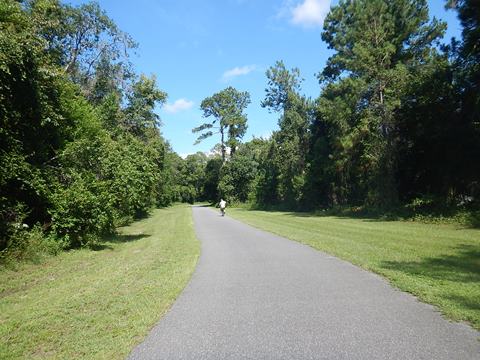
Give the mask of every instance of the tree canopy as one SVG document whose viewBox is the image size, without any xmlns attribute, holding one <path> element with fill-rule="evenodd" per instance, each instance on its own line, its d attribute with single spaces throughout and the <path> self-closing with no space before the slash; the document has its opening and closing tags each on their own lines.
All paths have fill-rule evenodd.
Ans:
<svg viewBox="0 0 480 360">
<path fill-rule="evenodd" d="M 225 161 L 226 153 L 226 147 L 228 146 L 232 154 L 234 154 L 240 140 L 244 135 L 247 129 L 247 118 L 244 111 L 250 103 L 250 96 L 248 92 L 241 92 L 230 86 L 225 89 L 211 96 L 204 99 L 201 104 L 204 118 L 212 118 L 211 122 L 207 122 L 192 130 L 194 133 L 203 132 L 199 137 L 196 142 L 197 143 L 215 134 L 211 129 L 218 129 L 221 139 L 220 139 L 222 159 Z"/>
<path fill-rule="evenodd" d="M 58 249 L 95 243 L 101 235 L 113 231 L 115 227 L 147 212 L 152 206 L 169 204 L 175 198 L 170 190 L 173 180 L 167 159 L 170 148 L 161 135 L 159 119 L 153 109 L 165 101 L 167 95 L 159 90 L 154 77 L 134 74 L 128 62 L 128 50 L 136 45 L 128 35 L 121 31 L 94 2 L 75 7 L 54 0 L 22 1 L 5 0 L 0 5 L 0 165 L 0 251 L 10 252 L 29 247 L 31 237 L 40 232 Z"/>
</svg>

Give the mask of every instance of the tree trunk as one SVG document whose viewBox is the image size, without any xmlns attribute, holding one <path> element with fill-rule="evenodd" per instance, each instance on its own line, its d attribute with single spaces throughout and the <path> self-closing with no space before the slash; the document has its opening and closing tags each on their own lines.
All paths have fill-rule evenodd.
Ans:
<svg viewBox="0 0 480 360">
<path fill-rule="evenodd" d="M 223 164 L 225 162 L 226 152 L 224 140 L 224 129 L 221 125 L 220 129 L 221 137 L 221 146 L 222 160 Z"/>
</svg>

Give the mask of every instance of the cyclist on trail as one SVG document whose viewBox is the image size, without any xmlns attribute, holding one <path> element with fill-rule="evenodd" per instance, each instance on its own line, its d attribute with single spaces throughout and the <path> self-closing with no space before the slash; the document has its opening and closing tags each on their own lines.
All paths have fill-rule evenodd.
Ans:
<svg viewBox="0 0 480 360">
<path fill-rule="evenodd" d="M 219 203 L 219 205 L 221 212 L 222 216 L 224 216 L 225 215 L 226 201 L 222 199 L 221 199 Z"/>
</svg>

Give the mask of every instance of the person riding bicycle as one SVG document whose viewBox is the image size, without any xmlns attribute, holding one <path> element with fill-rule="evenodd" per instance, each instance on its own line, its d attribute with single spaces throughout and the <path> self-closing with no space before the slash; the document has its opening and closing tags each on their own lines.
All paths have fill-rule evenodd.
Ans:
<svg viewBox="0 0 480 360">
<path fill-rule="evenodd" d="M 226 201 L 222 199 L 221 199 L 219 203 L 219 205 L 221 212 L 222 216 L 224 216 L 225 212 L 226 205 Z"/>
</svg>

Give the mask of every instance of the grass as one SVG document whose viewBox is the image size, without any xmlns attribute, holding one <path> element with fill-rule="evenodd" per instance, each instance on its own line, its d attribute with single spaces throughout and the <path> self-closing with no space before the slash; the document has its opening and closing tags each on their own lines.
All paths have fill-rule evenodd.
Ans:
<svg viewBox="0 0 480 360">
<path fill-rule="evenodd" d="M 308 245 L 341 258 L 361 267 L 384 276 L 395 286 L 417 296 L 420 300 L 437 306 L 445 316 L 453 320 L 469 322 L 474 328 L 480 330 L 480 230 L 464 228 L 457 225 L 426 224 L 402 221 L 384 221 L 372 219 L 358 219 L 345 217 L 321 216 L 305 213 L 277 212 L 257 211 L 239 208 L 229 208 L 228 214 L 251 225 Z"/>
<path fill-rule="evenodd" d="M 76 358 L 91 359 L 123 359 L 145 336 L 151 328 L 168 309 L 190 278 L 196 264 L 199 253 L 199 244 L 194 235 L 191 211 L 188 206 L 178 206 L 157 210 L 150 217 L 119 230 L 119 235 L 108 239 L 94 250 L 84 249 L 71 251 L 49 259 L 40 265 L 28 264 L 21 265 L 16 271 L 5 269 L 0 270 L 0 359 L 7 359 L 72 359 Z"/>
</svg>

